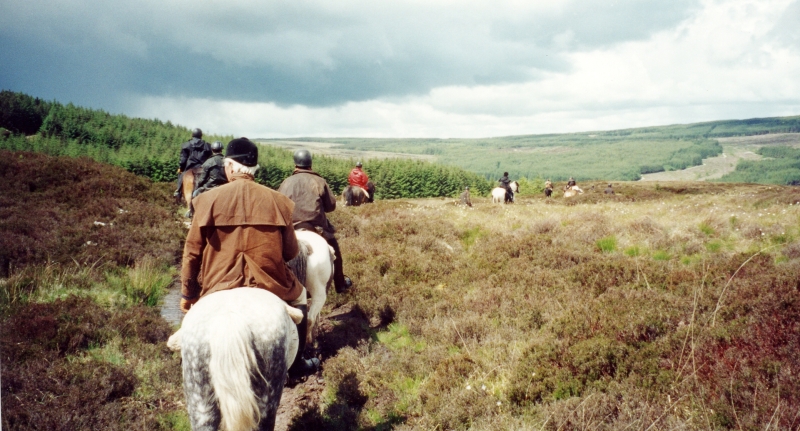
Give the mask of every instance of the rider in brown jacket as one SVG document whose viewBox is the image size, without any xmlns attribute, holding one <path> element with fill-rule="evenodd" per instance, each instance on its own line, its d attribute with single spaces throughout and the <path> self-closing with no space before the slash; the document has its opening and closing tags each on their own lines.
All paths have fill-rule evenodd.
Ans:
<svg viewBox="0 0 800 431">
<path fill-rule="evenodd" d="M 194 303 L 211 293 L 222 290 L 244 287 L 262 288 L 271 292 L 302 311 L 305 319 L 298 325 L 299 345 L 297 356 L 289 371 L 296 376 L 314 373 L 319 365 L 319 359 L 304 360 L 302 356 L 305 345 L 307 326 L 307 299 L 305 290 L 285 263 L 298 255 L 299 248 L 292 224 L 293 202 L 281 194 L 253 181 L 257 166 L 257 146 L 246 138 L 233 139 L 228 145 L 225 160 L 225 172 L 230 182 L 197 196 L 193 201 L 195 213 L 184 247 L 181 275 L 182 289 L 181 309 L 186 313 Z"/>
<path fill-rule="evenodd" d="M 293 222 L 296 229 L 305 228 L 314 231 L 318 230 L 335 252 L 334 269 L 334 285 L 337 292 L 342 293 L 352 286 L 352 281 L 343 275 L 343 266 L 341 254 L 338 242 L 335 237 L 335 228 L 327 219 L 325 213 L 334 211 L 336 207 L 336 198 L 324 178 L 312 170 L 312 156 L 308 150 L 302 149 L 296 151 L 293 156 L 296 167 L 292 175 L 285 179 L 277 190 L 295 203 L 295 209 L 293 215 Z"/>
</svg>

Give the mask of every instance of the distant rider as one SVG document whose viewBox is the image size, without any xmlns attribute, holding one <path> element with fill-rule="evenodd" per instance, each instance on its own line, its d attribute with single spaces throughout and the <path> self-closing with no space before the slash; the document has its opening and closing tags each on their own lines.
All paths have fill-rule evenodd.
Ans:
<svg viewBox="0 0 800 431">
<path fill-rule="evenodd" d="M 203 171 L 195 185 L 194 197 L 204 192 L 220 185 L 226 184 L 228 181 L 224 169 L 224 158 L 222 154 L 223 145 L 220 141 L 216 141 L 210 145 L 212 152 L 212 156 L 203 163 L 202 167 Z"/>
<path fill-rule="evenodd" d="M 470 195 L 469 186 L 466 186 L 464 191 L 460 196 L 460 204 L 472 207 L 472 205 Z"/>
<path fill-rule="evenodd" d="M 367 184 L 369 180 L 368 176 L 362 169 L 362 164 L 359 160 L 351 171 L 348 178 L 348 182 L 350 186 L 359 187 L 369 196 Z M 348 202 L 347 205 L 352 205 L 352 202 Z"/>
<path fill-rule="evenodd" d="M 228 144 L 224 161 L 225 173 L 230 182 L 199 195 L 194 201 L 196 212 L 185 242 L 181 273 L 181 310 L 187 313 L 193 304 L 214 292 L 236 288 L 250 287 L 268 290 L 303 312 L 303 319 L 298 326 L 299 346 L 295 360 L 289 370 L 290 376 L 297 377 L 316 372 L 320 364 L 318 359 L 303 359 L 307 330 L 307 292 L 285 263 L 299 254 L 299 246 L 291 223 L 294 203 L 283 195 L 254 181 L 254 175 L 258 168 L 258 147 L 246 138 L 237 138 Z"/>
<path fill-rule="evenodd" d="M 203 164 L 212 154 L 211 148 L 207 142 L 202 139 L 202 132 L 200 128 L 196 128 L 191 131 L 192 138 L 181 145 L 180 158 L 178 173 L 180 174 L 177 181 L 177 189 L 174 195 L 180 202 L 184 174 L 188 171 L 192 171 L 196 179 L 201 172 L 201 168 Z"/>
<path fill-rule="evenodd" d="M 545 183 L 545 187 L 544 192 L 546 196 L 546 197 L 550 197 L 552 195 L 553 187 L 552 183 L 550 179 L 547 179 Z"/>
<path fill-rule="evenodd" d="M 508 172 L 504 172 L 503 175 L 498 181 L 502 187 L 506 190 L 506 201 L 513 201 L 513 193 L 510 186 L 511 181 L 508 177 Z"/>
<path fill-rule="evenodd" d="M 305 228 L 320 233 L 334 250 L 335 254 L 334 267 L 334 285 L 337 292 L 342 293 L 352 286 L 352 281 L 343 275 L 343 264 L 342 257 L 338 242 L 335 237 L 335 228 L 327 219 L 325 213 L 334 211 L 336 207 L 336 198 L 324 178 L 312 170 L 312 155 L 307 149 L 296 150 L 293 156 L 295 169 L 291 176 L 285 179 L 277 190 L 295 203 L 293 218 L 295 229 Z"/>
<path fill-rule="evenodd" d="M 612 187 L 612 185 L 610 182 L 607 187 L 604 191 L 605 194 L 610 195 L 614 195 L 615 193 Z"/>
<path fill-rule="evenodd" d="M 567 189 L 571 189 L 572 187 L 576 185 L 576 182 L 573 177 L 570 177 L 567 184 Z"/>
</svg>

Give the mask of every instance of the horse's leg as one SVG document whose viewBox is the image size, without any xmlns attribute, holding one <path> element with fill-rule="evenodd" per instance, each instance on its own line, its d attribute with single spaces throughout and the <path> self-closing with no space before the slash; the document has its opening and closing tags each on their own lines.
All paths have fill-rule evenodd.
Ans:
<svg viewBox="0 0 800 431">
<path fill-rule="evenodd" d="M 219 428 L 221 417 L 219 408 L 214 393 L 209 370 L 210 349 L 208 343 L 200 342 L 194 337 L 189 336 L 182 339 L 182 362 L 184 389 L 187 406 L 187 411 L 193 431 L 213 431 Z"/>
<path fill-rule="evenodd" d="M 192 195 L 194 187 L 195 180 L 195 176 L 194 169 L 190 169 L 184 173 L 183 184 L 183 190 L 184 201 L 186 205 L 189 214 L 193 212 L 193 209 L 191 203 Z"/>
</svg>

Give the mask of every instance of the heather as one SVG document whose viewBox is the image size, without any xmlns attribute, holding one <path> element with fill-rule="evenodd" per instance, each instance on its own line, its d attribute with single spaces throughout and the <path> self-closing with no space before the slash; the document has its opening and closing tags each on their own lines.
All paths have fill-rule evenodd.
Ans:
<svg viewBox="0 0 800 431">
<path fill-rule="evenodd" d="M 389 201 L 339 212 L 335 218 L 345 256 L 345 267 L 358 283 L 352 295 L 331 297 L 331 308 L 356 305 L 365 315 L 361 330 L 372 334 L 342 347 L 323 364 L 327 396 L 295 421 L 293 430 L 312 425 L 326 429 L 796 429 L 800 424 L 800 363 L 794 353 L 800 345 L 800 193 L 796 188 L 692 183 L 660 185 L 631 183 L 616 184 L 617 195 L 605 196 L 599 184 L 583 184 L 589 192 L 574 199 L 527 197 L 514 205 L 491 205 L 486 198 L 478 199 L 473 208 L 458 207 L 449 200 Z"/>
<path fill-rule="evenodd" d="M 793 187 L 711 183 L 615 183 L 616 196 L 603 195 L 604 183 L 580 183 L 587 193 L 570 199 L 528 193 L 511 205 L 494 205 L 475 192 L 472 209 L 455 205 L 453 198 L 381 200 L 361 207 L 340 208 L 331 214 L 344 254 L 345 272 L 356 281 L 352 292 L 342 295 L 330 292 L 313 350 L 324 361 L 321 375 L 290 387 L 296 409 L 287 422 L 289 430 L 520 429 L 797 429 L 800 425 L 800 365 L 796 353 L 800 345 L 800 190 Z M 178 356 L 168 351 L 163 343 L 172 329 L 153 308 L 173 280 L 185 230 L 167 184 L 156 184 L 118 168 L 83 159 L 3 152 L 0 229 L 7 240 L 0 249 L 8 264 L 2 278 L 2 421 L 6 429 L 187 429 Z"/>
<path fill-rule="evenodd" d="M 12 430 L 143 429 L 177 429 L 186 424 L 182 405 L 179 358 L 164 346 L 173 329 L 159 314 L 156 306 L 176 277 L 175 265 L 184 233 L 181 221 L 175 215 L 174 204 L 167 198 L 170 187 L 156 184 L 114 166 L 100 164 L 85 158 L 52 157 L 34 153 L 0 151 L 0 311 L 0 351 L 2 355 L 2 428 Z"/>
</svg>

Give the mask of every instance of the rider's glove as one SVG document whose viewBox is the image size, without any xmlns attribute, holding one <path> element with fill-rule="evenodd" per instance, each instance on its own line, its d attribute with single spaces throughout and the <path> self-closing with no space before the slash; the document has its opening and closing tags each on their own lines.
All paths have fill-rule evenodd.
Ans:
<svg viewBox="0 0 800 431">
<path fill-rule="evenodd" d="M 192 305 L 196 303 L 198 299 L 197 298 L 190 300 L 186 300 L 188 299 L 181 298 L 180 303 L 181 312 L 186 313 L 188 312 Z"/>
</svg>

